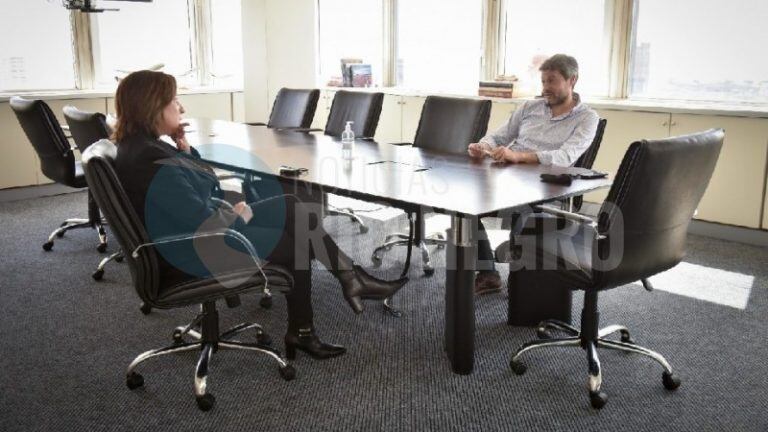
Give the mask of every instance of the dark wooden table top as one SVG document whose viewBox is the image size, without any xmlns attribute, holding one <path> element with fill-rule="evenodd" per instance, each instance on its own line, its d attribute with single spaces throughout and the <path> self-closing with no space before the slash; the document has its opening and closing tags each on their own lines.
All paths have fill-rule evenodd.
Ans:
<svg viewBox="0 0 768 432">
<path fill-rule="evenodd" d="M 461 155 L 442 153 L 431 150 L 357 140 L 353 160 L 342 160 L 340 140 L 317 133 L 299 133 L 218 120 L 191 119 L 187 135 L 189 142 L 201 153 L 201 157 L 214 165 L 259 175 L 277 175 L 280 165 L 307 168 L 308 172 L 295 180 L 321 187 L 326 191 L 374 202 L 431 207 L 435 211 L 475 216 L 482 216 L 517 207 L 545 202 L 608 187 L 611 183 L 610 179 L 574 180 L 571 186 L 561 186 L 540 182 L 540 173 L 562 173 L 564 168 L 533 165 L 514 165 L 493 163 L 490 159 L 474 160 L 465 154 Z"/>
</svg>

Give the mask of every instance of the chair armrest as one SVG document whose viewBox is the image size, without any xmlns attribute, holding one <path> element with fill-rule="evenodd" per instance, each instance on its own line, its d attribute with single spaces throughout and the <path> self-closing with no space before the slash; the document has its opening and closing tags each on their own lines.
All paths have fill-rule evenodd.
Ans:
<svg viewBox="0 0 768 432">
<path fill-rule="evenodd" d="M 226 200 L 215 197 L 211 197 L 210 200 L 229 210 L 233 210 L 234 208 L 232 204 L 227 201 Z"/>
<path fill-rule="evenodd" d="M 152 242 L 140 244 L 131 252 L 131 256 L 135 259 L 139 259 L 139 252 L 148 247 L 156 247 L 157 245 L 174 243 L 196 239 L 216 237 L 228 237 L 237 240 L 246 250 L 261 274 L 264 280 L 264 292 L 269 293 L 268 283 L 268 279 L 263 269 L 261 261 L 255 248 L 249 240 L 242 234 L 235 230 L 227 228 L 218 230 L 199 232 L 191 234 L 161 237 Z"/>
<path fill-rule="evenodd" d="M 401 142 L 397 143 L 390 143 L 388 144 L 399 146 L 412 146 L 413 144 L 414 143 L 406 142 Z"/>
<path fill-rule="evenodd" d="M 598 222 L 592 218 L 575 213 L 547 206 L 539 205 L 541 206 L 534 206 L 534 209 L 543 213 L 547 213 L 568 220 L 570 220 L 591 228 L 595 231 L 597 240 L 606 237 L 597 231 L 598 226 Z"/>
<path fill-rule="evenodd" d="M 262 122 L 247 122 L 244 124 L 248 125 L 253 126 L 267 126 L 267 124 Z"/>
</svg>

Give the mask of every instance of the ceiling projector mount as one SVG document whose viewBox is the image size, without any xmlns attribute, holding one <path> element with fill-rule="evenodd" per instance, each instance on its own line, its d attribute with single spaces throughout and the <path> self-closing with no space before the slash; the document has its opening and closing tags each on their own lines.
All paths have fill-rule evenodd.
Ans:
<svg viewBox="0 0 768 432">
<path fill-rule="evenodd" d="M 103 8 L 95 7 L 93 0 L 62 0 L 62 4 L 66 9 L 71 10 L 77 10 L 84 13 L 100 13 L 106 11 L 120 11 L 116 8 Z M 109 0 L 112 1 L 122 1 L 145 2 L 150 2 L 153 0 Z"/>
</svg>

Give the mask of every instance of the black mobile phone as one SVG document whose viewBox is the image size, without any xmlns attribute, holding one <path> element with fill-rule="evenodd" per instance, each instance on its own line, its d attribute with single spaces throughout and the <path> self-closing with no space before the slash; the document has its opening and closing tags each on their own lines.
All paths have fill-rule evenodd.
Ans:
<svg viewBox="0 0 768 432">
<path fill-rule="evenodd" d="M 279 168 L 279 174 L 285 176 L 296 176 L 307 172 L 309 171 L 305 168 L 298 168 L 289 166 L 281 165 Z"/>
</svg>

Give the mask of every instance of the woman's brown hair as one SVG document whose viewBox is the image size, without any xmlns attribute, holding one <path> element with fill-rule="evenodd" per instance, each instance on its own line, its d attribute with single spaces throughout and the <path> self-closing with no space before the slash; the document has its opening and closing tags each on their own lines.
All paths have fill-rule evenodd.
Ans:
<svg viewBox="0 0 768 432">
<path fill-rule="evenodd" d="M 144 70 L 131 73 L 120 81 L 115 96 L 115 105 L 117 120 L 116 126 L 111 139 L 118 143 L 128 136 L 136 134 L 147 134 L 157 137 L 156 128 L 165 107 L 175 99 L 177 87 L 175 78 L 162 72 Z"/>
</svg>

